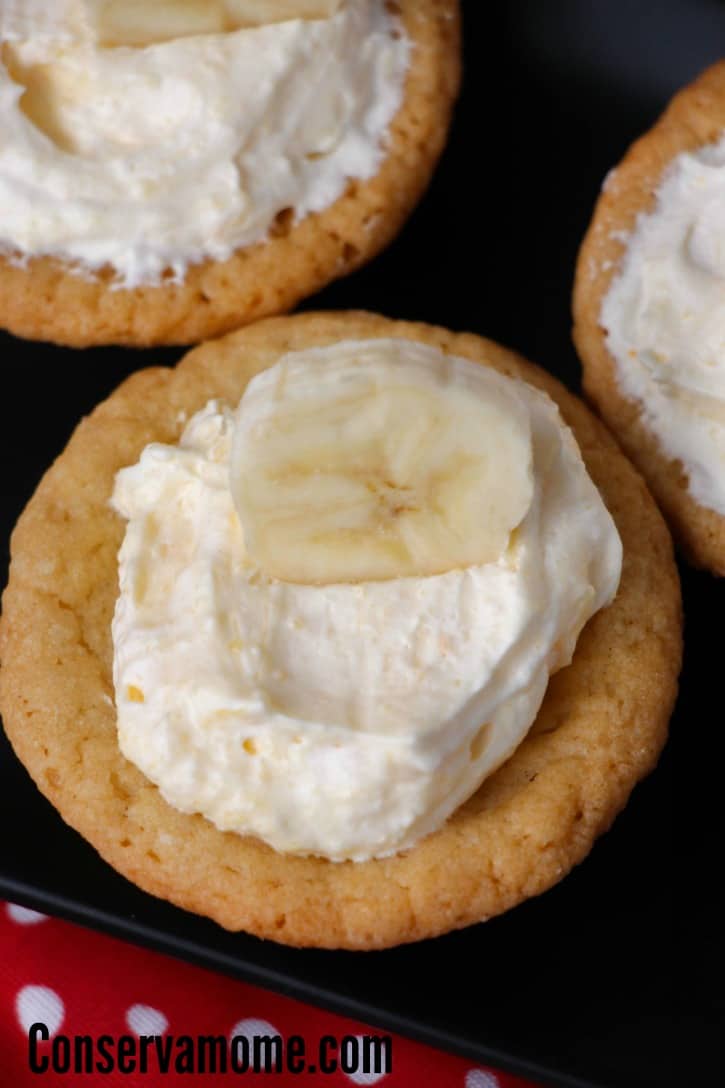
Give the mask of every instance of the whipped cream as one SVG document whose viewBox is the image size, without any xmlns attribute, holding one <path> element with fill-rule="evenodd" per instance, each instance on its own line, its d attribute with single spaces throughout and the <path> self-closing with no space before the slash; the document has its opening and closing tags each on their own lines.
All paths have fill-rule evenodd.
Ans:
<svg viewBox="0 0 725 1088">
<path fill-rule="evenodd" d="M 702 505 L 725 515 L 725 136 L 715 144 L 677 155 L 665 172 L 651 211 L 640 215 L 627 241 L 621 266 L 603 302 L 600 321 L 606 332 L 606 344 L 616 362 L 617 381 L 622 392 L 641 406 L 643 422 L 658 441 L 665 455 L 682 463 L 692 497 Z"/>
<path fill-rule="evenodd" d="M 615 596 L 621 571 L 621 543 L 612 520 L 587 473 L 576 443 L 550 398 L 522 383 L 495 375 L 530 418 L 534 486 L 528 511 L 498 561 L 437 575 L 352 584 L 302 585 L 271 580 L 249 560 L 230 488 L 230 459 L 235 427 L 234 407 L 214 400 L 190 420 L 178 445 L 149 444 L 137 464 L 118 473 L 112 505 L 129 522 L 119 556 L 120 593 L 113 622 L 114 674 L 120 750 L 157 785 L 168 802 L 182 811 L 202 813 L 221 829 L 257 836 L 281 851 L 357 860 L 387 855 L 410 846 L 439 827 L 518 746 L 536 717 L 551 672 L 570 662 L 582 625 Z M 378 343 L 394 359 L 417 345 L 395 339 Z M 449 357 L 447 365 L 468 368 L 478 365 Z M 281 359 L 304 364 L 306 351 Z"/>
<path fill-rule="evenodd" d="M 91 37 L 64 31 L 64 26 L 80 26 L 77 0 L 64 0 L 65 23 L 56 12 L 22 37 L 24 23 L 15 6 L 6 0 L 0 21 L 4 42 L 0 56 L 0 250 L 15 260 L 48 255 L 63 259 L 84 275 L 109 265 L 118 273 L 114 285 L 127 288 L 183 279 L 188 266 L 207 259 L 224 260 L 236 250 L 264 240 L 281 211 L 298 219 L 328 207 L 343 194 L 350 180 L 372 178 L 383 160 L 388 129 L 402 101 L 411 44 L 383 0 L 345 0 L 337 14 L 325 19 L 288 21 L 226 33 L 191 36 L 139 48 L 100 48 Z"/>
</svg>

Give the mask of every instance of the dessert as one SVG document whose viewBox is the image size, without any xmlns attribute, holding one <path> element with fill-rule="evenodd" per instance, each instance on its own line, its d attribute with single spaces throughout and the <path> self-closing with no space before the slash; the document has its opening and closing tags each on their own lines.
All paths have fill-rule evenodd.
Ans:
<svg viewBox="0 0 725 1088">
<path fill-rule="evenodd" d="M 29 504 L 16 529 L 1 629 L 0 708 L 13 745 L 44 793 L 105 858 L 142 887 L 231 927 L 297 945 L 370 949 L 422 938 L 487 918 L 552 885 L 585 855 L 659 755 L 674 698 L 680 653 L 680 599 L 669 536 L 643 484 L 601 426 L 555 380 L 489 340 L 362 314 L 320 314 L 270 320 L 194 350 L 175 370 L 152 369 L 135 374 L 84 422 Z M 491 516 L 471 517 L 492 496 Z"/>
<path fill-rule="evenodd" d="M 583 365 L 586 391 L 650 485 L 685 553 L 695 564 L 725 574 L 725 388 L 723 354 L 725 339 L 725 221 L 722 212 L 725 189 L 725 63 L 718 63 L 675 97 L 657 124 L 631 148 L 620 165 L 607 178 L 579 257 L 574 297 L 575 339 Z"/>
<path fill-rule="evenodd" d="M 0 322 L 16 334 L 76 346 L 109 343 L 136 345 L 191 343 L 284 309 L 375 255 L 395 234 L 426 186 L 443 146 L 459 79 L 458 6 L 455 0 L 405 0 L 397 6 L 379 0 L 164 0 L 153 4 L 95 0 L 64 0 L 59 4 L 5 0 L 0 8 Z"/>
</svg>

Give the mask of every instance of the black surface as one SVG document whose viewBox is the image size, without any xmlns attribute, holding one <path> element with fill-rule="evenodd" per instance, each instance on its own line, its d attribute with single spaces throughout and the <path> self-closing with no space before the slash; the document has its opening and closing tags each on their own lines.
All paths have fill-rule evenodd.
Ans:
<svg viewBox="0 0 725 1088">
<path fill-rule="evenodd" d="M 688 640 L 682 690 L 668 748 L 655 774 L 636 790 L 627 809 L 582 866 L 551 892 L 486 925 L 423 944 L 381 953 L 360 954 L 293 951 L 226 932 L 145 895 L 109 869 L 39 795 L 3 740 L 0 746 L 0 894 L 351 1014 L 551 1084 L 608 1088 L 668 1088 L 724 1082 L 708 1048 L 722 1031 L 724 1002 L 715 978 L 722 962 L 720 765 L 715 749 L 721 717 L 719 641 L 707 624 L 725 601 L 725 587 L 704 575 L 684 572 Z M 569 301 L 574 259 L 602 178 L 632 140 L 652 122 L 671 93 L 721 53 L 725 40 L 725 10 L 718 2 L 623 2 L 619 0 L 521 0 L 498 6 L 467 2 L 467 78 L 451 144 L 428 196 L 395 246 L 368 268 L 319 295 L 307 306 L 358 307 L 483 333 L 517 348 L 577 388 L 578 366 L 570 341 Z M 105 350 L 79 354 L 2 338 L 2 493 L 0 539 L 5 549 L 10 528 L 48 463 L 62 448 L 76 420 L 138 365 L 174 362 L 182 353 Z"/>
</svg>

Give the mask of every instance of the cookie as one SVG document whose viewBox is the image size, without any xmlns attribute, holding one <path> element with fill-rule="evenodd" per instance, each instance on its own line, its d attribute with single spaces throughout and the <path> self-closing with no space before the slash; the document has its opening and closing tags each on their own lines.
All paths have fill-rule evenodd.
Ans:
<svg viewBox="0 0 725 1088">
<path fill-rule="evenodd" d="M 270 319 L 193 350 L 174 370 L 155 368 L 135 373 L 79 425 L 65 451 L 46 475 L 13 532 L 10 581 L 4 595 L 0 640 L 0 707 L 8 737 L 42 792 L 111 865 L 144 889 L 228 927 L 293 945 L 356 949 L 379 948 L 430 937 L 492 917 L 553 885 L 584 857 L 624 805 L 635 783 L 653 768 L 665 739 L 676 690 L 681 650 L 680 592 L 669 534 L 645 486 L 601 424 L 554 379 L 510 351 L 479 337 L 357 312 Z M 135 462 L 150 441 L 175 442 L 189 416 L 214 397 L 236 405 L 251 377 L 288 352 L 343 340 L 392 337 L 410 338 L 525 379 L 554 398 L 578 440 L 589 471 L 616 522 L 624 547 L 623 573 L 615 603 L 591 619 L 580 638 L 572 664 L 553 676 L 534 726 L 513 756 L 437 831 L 397 856 L 357 863 L 283 855 L 256 840 L 222 832 L 204 818 L 178 813 L 118 750 L 113 700 L 111 622 L 117 591 L 117 555 L 125 525 L 108 505 L 116 471 Z"/>
<path fill-rule="evenodd" d="M 693 152 L 719 140 L 725 130 L 725 62 L 719 62 L 676 95 L 654 127 L 633 144 L 618 167 L 608 176 L 579 254 L 573 300 L 575 343 L 582 362 L 584 390 L 634 463 L 639 468 L 664 513 L 680 547 L 693 564 L 725 575 L 725 516 L 693 495 L 688 467 L 665 446 L 647 419 L 648 403 L 628 396 L 617 376 L 617 362 L 608 345 L 601 309 L 623 264 L 631 235 L 642 215 L 651 212 L 657 202 L 656 194 L 676 157 L 683 152 Z"/>
<path fill-rule="evenodd" d="M 369 261 L 392 240 L 425 190 L 444 146 L 460 79 L 459 5 L 456 0 L 402 0 L 388 8 L 400 17 L 411 45 L 402 103 L 388 129 L 383 160 L 376 174 L 367 180 L 350 179 L 343 194 L 326 207 L 295 220 L 290 208 L 279 213 L 265 240 L 237 249 L 228 259 L 189 264 L 180 280 L 168 267 L 157 286 L 118 287 L 115 269 L 105 266 L 98 272 L 79 271 L 55 257 L 39 256 L 23 259 L 22 253 L 0 257 L 0 324 L 18 336 L 78 347 L 105 344 L 136 346 L 190 344 L 218 335 L 265 316 L 289 310 L 303 298 Z"/>
</svg>

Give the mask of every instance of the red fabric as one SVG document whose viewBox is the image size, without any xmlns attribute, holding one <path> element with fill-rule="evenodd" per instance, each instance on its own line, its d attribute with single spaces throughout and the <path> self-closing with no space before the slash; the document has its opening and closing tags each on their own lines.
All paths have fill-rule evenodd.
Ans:
<svg viewBox="0 0 725 1088">
<path fill-rule="evenodd" d="M 190 1083 L 211 1086 L 231 1083 L 257 1085 L 276 1083 L 288 1088 L 298 1082 L 312 1087 L 349 1088 L 356 1084 L 378 1084 L 382 1088 L 420 1088 L 421 1084 L 449 1088 L 535 1088 L 516 1078 L 477 1066 L 470 1061 L 393 1036 L 393 1070 L 380 1076 L 337 1072 L 330 1074 L 203 1074 L 161 1073 L 152 1061 L 148 1073 L 32 1073 L 29 1067 L 27 1029 L 35 1020 L 47 1023 L 52 1035 L 135 1036 L 142 1034 L 200 1035 L 279 1034 L 285 1039 L 292 1033 L 303 1037 L 310 1053 L 316 1052 L 320 1036 L 383 1034 L 378 1030 L 217 974 L 58 920 L 0 903 L 0 1087 L 5 1088 L 74 1088 L 78 1085 L 145 1086 L 152 1088 L 179 1088 Z M 52 1042 L 39 1044 L 38 1055 L 49 1054 Z"/>
</svg>

